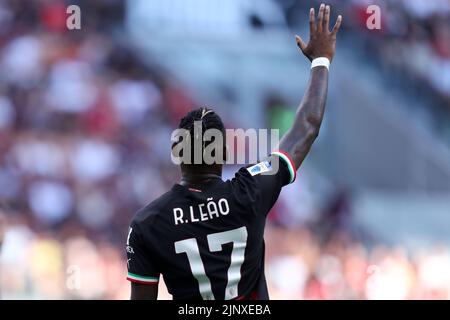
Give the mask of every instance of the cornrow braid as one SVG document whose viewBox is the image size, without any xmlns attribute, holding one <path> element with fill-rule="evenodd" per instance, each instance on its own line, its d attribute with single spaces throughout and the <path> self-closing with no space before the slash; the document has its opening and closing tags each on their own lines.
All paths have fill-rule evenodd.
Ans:
<svg viewBox="0 0 450 320">
<path fill-rule="evenodd" d="M 203 131 L 210 129 L 217 129 L 221 131 L 221 132 L 225 132 L 225 128 L 221 119 L 212 109 L 204 108 L 198 108 L 187 113 L 187 115 L 180 120 L 179 127 L 188 130 L 193 134 L 194 122 L 197 121 L 202 121 L 202 127 Z"/>
<path fill-rule="evenodd" d="M 195 139 L 200 139 L 203 137 L 194 137 L 194 123 L 197 121 L 201 121 L 202 127 L 202 133 L 210 129 L 216 129 L 222 132 L 225 138 L 225 128 L 220 116 L 211 109 L 207 108 L 199 108 L 193 110 L 189 112 L 181 119 L 178 127 L 181 129 L 185 129 L 189 131 L 190 134 L 193 139 L 191 139 L 191 146 L 193 151 L 196 144 L 195 143 Z M 207 142 L 203 142 L 202 145 L 203 151 L 207 145 L 213 142 L 211 141 Z M 192 152 L 192 164 L 194 156 Z"/>
</svg>

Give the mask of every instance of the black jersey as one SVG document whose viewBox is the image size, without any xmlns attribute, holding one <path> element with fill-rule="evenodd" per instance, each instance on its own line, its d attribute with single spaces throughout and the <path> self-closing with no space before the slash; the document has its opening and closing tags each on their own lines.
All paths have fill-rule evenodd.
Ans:
<svg viewBox="0 0 450 320">
<path fill-rule="evenodd" d="M 207 300 L 250 299 L 269 299 L 264 272 L 264 241 L 263 237 L 266 217 L 278 197 L 282 187 L 295 180 L 295 169 L 292 161 L 285 152 L 275 152 L 266 160 L 247 168 L 241 168 L 231 180 L 212 179 L 199 189 L 195 189 L 175 184 L 171 190 L 137 212 L 131 223 L 127 238 L 128 280 L 145 284 L 157 284 L 162 273 L 167 287 L 174 299 L 203 299 Z"/>
</svg>

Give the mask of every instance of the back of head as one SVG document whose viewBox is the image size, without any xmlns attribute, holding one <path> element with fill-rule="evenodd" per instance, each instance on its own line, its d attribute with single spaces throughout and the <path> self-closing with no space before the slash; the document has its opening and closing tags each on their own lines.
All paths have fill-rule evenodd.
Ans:
<svg viewBox="0 0 450 320">
<path fill-rule="evenodd" d="M 190 139 L 184 140 L 185 142 L 189 141 L 190 142 L 183 147 L 189 147 L 191 151 L 188 163 L 184 160 L 181 164 L 182 168 L 187 169 L 194 169 L 201 170 L 218 163 L 222 164 L 224 159 L 225 139 L 225 127 L 219 115 L 214 110 L 207 108 L 198 108 L 187 113 L 180 121 L 178 128 L 184 130 L 188 134 Z M 212 163 L 210 159 L 208 162 L 208 156 L 214 158 L 214 163 Z M 211 155 L 206 151 L 211 151 Z M 216 159 L 218 155 L 221 159 Z M 220 152 L 217 152 L 218 148 Z"/>
</svg>

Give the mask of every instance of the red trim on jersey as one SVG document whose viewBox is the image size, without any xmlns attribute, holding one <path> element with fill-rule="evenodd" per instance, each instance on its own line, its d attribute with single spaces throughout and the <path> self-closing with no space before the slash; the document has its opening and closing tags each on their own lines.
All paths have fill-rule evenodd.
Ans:
<svg viewBox="0 0 450 320">
<path fill-rule="evenodd" d="M 130 278 L 131 277 L 127 277 L 126 279 L 131 282 L 142 284 L 150 285 L 157 284 L 158 284 L 158 281 L 142 281 Z"/>
<path fill-rule="evenodd" d="M 253 291 L 250 295 L 249 300 L 257 300 L 258 298 L 258 293 L 257 291 Z"/>
<path fill-rule="evenodd" d="M 258 295 L 258 292 L 256 291 L 252 291 L 254 292 L 251 292 L 249 296 L 239 296 L 232 300 L 240 301 L 245 300 L 259 300 L 257 299 Z"/>
<path fill-rule="evenodd" d="M 281 153 L 287 157 L 289 161 L 294 172 L 294 179 L 292 181 L 293 183 L 296 179 L 296 177 L 297 171 L 296 173 L 296 168 L 292 159 L 290 155 L 284 151 L 280 150 L 275 150 L 280 153 Z"/>
<path fill-rule="evenodd" d="M 193 188 L 188 188 L 189 191 L 198 192 L 203 192 L 201 190 Z"/>
</svg>

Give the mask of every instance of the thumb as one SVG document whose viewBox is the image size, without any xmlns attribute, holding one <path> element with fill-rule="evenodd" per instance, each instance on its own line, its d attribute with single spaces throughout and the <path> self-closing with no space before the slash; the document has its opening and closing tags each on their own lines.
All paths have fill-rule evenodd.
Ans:
<svg viewBox="0 0 450 320">
<path fill-rule="evenodd" d="M 303 51 L 306 49 L 307 45 L 302 39 L 300 36 L 297 35 L 295 36 L 296 42 L 299 48 Z"/>
</svg>

